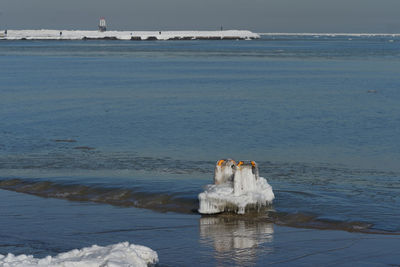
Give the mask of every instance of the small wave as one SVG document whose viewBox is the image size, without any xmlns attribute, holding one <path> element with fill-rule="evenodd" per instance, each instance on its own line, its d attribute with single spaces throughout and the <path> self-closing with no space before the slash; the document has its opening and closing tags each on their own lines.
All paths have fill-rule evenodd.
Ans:
<svg viewBox="0 0 400 267">
<path fill-rule="evenodd" d="M 147 192 L 140 188 L 109 187 L 104 185 L 66 184 L 49 181 L 26 179 L 6 179 L 0 181 L 0 187 L 1 189 L 30 194 L 42 197 L 58 198 L 73 201 L 86 201 L 113 205 L 117 206 L 142 208 L 160 212 L 174 212 L 190 214 L 197 213 L 197 209 L 199 205 L 197 197 L 197 192 Z M 356 221 L 345 221 L 324 219 L 313 214 L 301 213 L 294 213 L 275 211 L 270 207 L 263 207 L 256 211 L 250 212 L 245 215 L 239 215 L 231 213 L 226 213 L 212 216 L 222 218 L 238 219 L 246 221 L 272 223 L 279 225 L 292 227 L 328 230 L 341 230 L 351 232 L 358 232 L 374 234 L 400 234 L 400 233 L 376 229 L 372 223 Z M 209 215 L 203 215 L 203 219 L 211 216 Z"/>
<path fill-rule="evenodd" d="M 74 170 L 128 170 L 146 171 L 176 174 L 210 173 L 215 162 L 209 161 L 195 161 L 175 159 L 167 157 L 153 157 L 139 156 L 134 154 L 120 152 L 110 153 L 105 153 L 89 146 L 75 146 L 67 153 L 30 154 L 0 156 L 0 169 L 11 170 L 31 169 L 34 170 L 59 170 L 63 169 Z M 60 142 L 66 142 L 69 140 L 60 140 Z"/>
<path fill-rule="evenodd" d="M 299 191 L 289 190 L 275 190 L 275 192 L 289 193 L 293 194 L 297 194 L 302 196 L 311 197 L 317 197 L 320 195 L 308 192 Z"/>
<path fill-rule="evenodd" d="M 72 201 L 87 201 L 112 205 L 119 206 L 143 208 L 163 212 L 169 211 L 183 213 L 191 213 L 198 208 L 198 201 L 195 197 L 189 198 L 186 193 L 172 192 L 174 193 L 152 192 L 146 192 L 137 188 L 125 188 L 98 186 L 75 184 L 63 184 L 50 181 L 34 180 L 12 179 L 0 180 L 0 188 L 17 192 L 35 195 L 41 197 L 66 199 Z"/>
<path fill-rule="evenodd" d="M 302 213 L 290 213 L 274 211 L 268 208 L 263 208 L 258 212 L 254 211 L 246 214 L 246 216 L 242 216 L 232 213 L 227 213 L 216 215 L 203 215 L 203 218 L 218 218 L 222 220 L 235 221 L 241 221 L 254 224 L 263 223 L 272 223 L 277 225 L 298 228 L 324 230 L 340 230 L 350 232 L 356 232 L 370 234 L 379 234 L 400 235 L 400 233 L 376 229 L 373 228 L 374 224 L 357 221 L 344 221 L 323 219 L 318 217 L 317 215 Z"/>
<path fill-rule="evenodd" d="M 216 161 L 202 160 L 188 160 L 176 159 L 168 157 L 155 157 L 143 156 L 127 152 L 105 152 L 89 146 L 68 146 L 76 140 L 62 139 L 56 139 L 63 144 L 67 144 L 68 148 L 61 153 L 57 152 L 42 154 L 24 154 L 0 155 L 0 169 L 3 170 L 72 170 L 127 170 L 144 171 L 173 174 L 208 174 L 211 176 Z M 266 178 L 283 179 L 286 181 L 299 181 L 299 177 L 303 181 L 311 180 L 316 183 L 318 177 L 324 178 L 331 177 L 335 180 L 342 177 L 358 177 L 363 176 L 396 177 L 400 176 L 399 172 L 387 171 L 382 171 L 371 169 L 357 169 L 349 168 L 345 166 L 321 163 L 299 163 L 276 162 L 257 160 L 259 166 Z M 328 182 L 331 180 L 323 179 Z"/>
<path fill-rule="evenodd" d="M 373 233 L 378 234 L 387 233 L 389 232 L 377 230 L 372 228 L 374 224 L 355 221 L 345 221 L 331 220 L 318 218 L 317 215 L 301 213 L 297 213 L 273 212 L 269 212 L 268 217 L 272 222 L 278 225 L 294 227 L 299 228 L 305 228 L 325 230 L 341 230 L 351 232 Z"/>
</svg>

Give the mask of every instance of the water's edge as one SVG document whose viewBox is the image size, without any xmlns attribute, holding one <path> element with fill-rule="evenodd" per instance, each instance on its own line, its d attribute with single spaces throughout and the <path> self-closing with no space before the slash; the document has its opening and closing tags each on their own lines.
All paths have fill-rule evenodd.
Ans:
<svg viewBox="0 0 400 267">
<path fill-rule="evenodd" d="M 99 185 L 85 185 L 76 183 L 66 184 L 39 179 L 17 179 L 0 179 L 0 189 L 33 195 L 45 198 L 52 198 L 65 199 L 71 201 L 88 202 L 92 202 L 117 206 L 141 208 L 161 212 L 173 212 L 187 214 L 198 214 L 198 199 L 191 197 L 187 197 L 185 192 L 162 193 L 156 192 L 147 192 L 138 188 L 131 188 L 111 187 Z M 258 222 L 274 223 L 278 225 L 300 228 L 304 228 L 326 230 L 339 230 L 371 234 L 383 234 L 400 235 L 400 232 L 387 231 L 379 229 L 374 229 L 372 223 L 368 223 L 356 221 L 342 221 L 322 219 L 316 215 L 298 212 L 292 213 L 276 211 L 272 206 L 255 211 L 249 211 L 244 215 L 240 215 L 228 213 L 216 215 L 202 215 L 206 217 L 239 218 L 241 220 L 246 220 Z"/>
</svg>

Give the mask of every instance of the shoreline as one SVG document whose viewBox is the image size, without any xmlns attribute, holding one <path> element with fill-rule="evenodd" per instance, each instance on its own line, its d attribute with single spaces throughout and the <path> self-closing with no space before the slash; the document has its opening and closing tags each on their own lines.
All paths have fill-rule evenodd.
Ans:
<svg viewBox="0 0 400 267">
<path fill-rule="evenodd" d="M 67 30 L 51 30 L 44 29 L 40 30 L 8 30 L 0 32 L 0 40 L 122 40 L 143 41 L 172 40 L 248 40 L 259 39 L 261 35 L 245 30 L 233 30 L 211 31 L 107 31 L 103 32 L 97 31 Z"/>
<path fill-rule="evenodd" d="M 215 266 L 218 262 L 224 266 L 265 266 L 266 262 L 270 264 L 322 265 L 341 265 L 350 263 L 354 265 L 364 265 L 369 262 L 379 265 L 392 265 L 398 263 L 400 258 L 396 245 L 399 241 L 399 237 L 394 235 L 379 235 L 371 236 L 361 233 L 312 229 L 302 229 L 276 225 L 266 222 L 227 217 L 203 217 L 196 215 L 185 215 L 174 213 L 160 213 L 134 208 L 125 209 L 103 204 L 76 203 L 64 200 L 38 197 L 20 193 L 0 190 L 1 207 L 3 211 L 3 225 L 1 233 L 4 237 L 0 243 L 0 254 L 5 255 L 12 253 L 16 255 L 32 255 L 37 259 L 46 260 L 68 251 L 84 251 L 83 247 L 93 247 L 93 245 L 113 247 L 116 243 L 127 242 L 134 244 L 141 244 L 154 250 L 158 254 L 159 264 L 167 266 L 186 266 L 195 261 L 203 266 Z M 43 233 L 43 223 L 47 228 Z M 172 246 L 171 239 L 175 240 Z M 104 253 L 99 256 L 108 256 Z"/>
<path fill-rule="evenodd" d="M 175 193 L 175 200 L 169 194 L 151 193 L 145 190 L 133 190 L 128 187 L 108 187 L 99 183 L 95 187 L 72 180 L 73 185 L 52 181 L 52 179 L 29 179 L 11 178 L 5 179 L 0 176 L 0 190 L 30 195 L 47 199 L 58 199 L 65 200 L 77 203 L 82 201 L 95 204 L 110 205 L 116 207 L 143 209 L 153 212 L 163 213 L 168 212 L 184 215 L 199 215 L 205 218 L 239 219 L 245 221 L 270 223 L 284 227 L 304 229 L 339 231 L 376 235 L 390 235 L 399 236 L 400 232 L 396 231 L 391 231 L 387 229 L 375 228 L 374 223 L 364 221 L 324 219 L 315 214 L 309 214 L 305 212 L 301 212 L 291 213 L 276 209 L 271 204 L 259 209 L 258 212 L 251 211 L 247 211 L 245 215 L 236 214 L 232 212 L 223 212 L 216 214 L 202 214 L 197 211 L 199 204 L 195 198 L 188 198 L 184 201 L 179 201 L 180 197 L 183 193 Z"/>
</svg>

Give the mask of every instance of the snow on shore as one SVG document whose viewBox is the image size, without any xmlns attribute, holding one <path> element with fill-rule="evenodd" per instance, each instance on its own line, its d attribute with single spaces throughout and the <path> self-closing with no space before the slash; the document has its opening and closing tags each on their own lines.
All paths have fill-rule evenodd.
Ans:
<svg viewBox="0 0 400 267">
<path fill-rule="evenodd" d="M 93 39 L 104 39 L 127 40 L 179 40 L 208 39 L 256 39 L 261 37 L 257 34 L 246 30 L 235 30 L 213 31 L 105 31 L 107 32 L 93 31 L 67 30 L 8 30 L 6 34 L 3 30 L 0 33 L 0 39 L 13 40 L 70 40 Z"/>
<path fill-rule="evenodd" d="M 31 255 L 22 255 L 16 256 L 12 254 L 9 254 L 5 256 L 0 254 L 0 266 L 9 267 L 34 267 L 70 267 L 68 266 L 79 267 L 118 266 L 134 266 L 141 267 L 158 264 L 158 256 L 156 252 L 147 247 L 138 245 L 131 244 L 125 242 L 103 247 L 95 245 L 94 246 L 81 249 L 75 249 L 69 252 L 61 253 L 54 257 L 50 256 L 41 259 L 35 258 Z"/>
</svg>

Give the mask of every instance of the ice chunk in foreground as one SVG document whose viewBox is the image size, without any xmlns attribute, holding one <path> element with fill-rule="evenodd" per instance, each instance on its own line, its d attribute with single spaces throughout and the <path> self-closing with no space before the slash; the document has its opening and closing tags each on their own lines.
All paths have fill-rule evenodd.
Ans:
<svg viewBox="0 0 400 267">
<path fill-rule="evenodd" d="M 214 179 L 215 184 L 206 186 L 206 190 L 199 195 L 200 206 L 198 212 L 204 214 L 211 214 L 220 213 L 226 211 L 232 211 L 240 214 L 244 214 L 247 208 L 253 208 L 265 206 L 271 204 L 274 198 L 274 194 L 271 187 L 268 183 L 267 180 L 259 176 L 257 164 L 253 161 L 247 162 L 240 161 L 237 165 L 233 160 L 230 159 L 226 160 L 221 160 L 217 162 L 215 170 Z"/>
<path fill-rule="evenodd" d="M 31 255 L 22 255 L 16 256 L 12 254 L 9 254 L 5 256 L 0 254 L 0 266 L 12 267 L 17 266 L 31 267 L 35 266 L 42 267 L 66 267 L 71 266 L 76 267 L 121 266 L 131 266 L 144 267 L 150 265 L 155 265 L 158 261 L 158 256 L 156 252 L 147 247 L 138 245 L 130 244 L 126 242 L 116 244 L 103 247 L 95 245 L 94 246 L 81 249 L 75 249 L 69 252 L 61 253 L 54 257 L 50 256 L 40 259 L 35 258 Z"/>
</svg>

